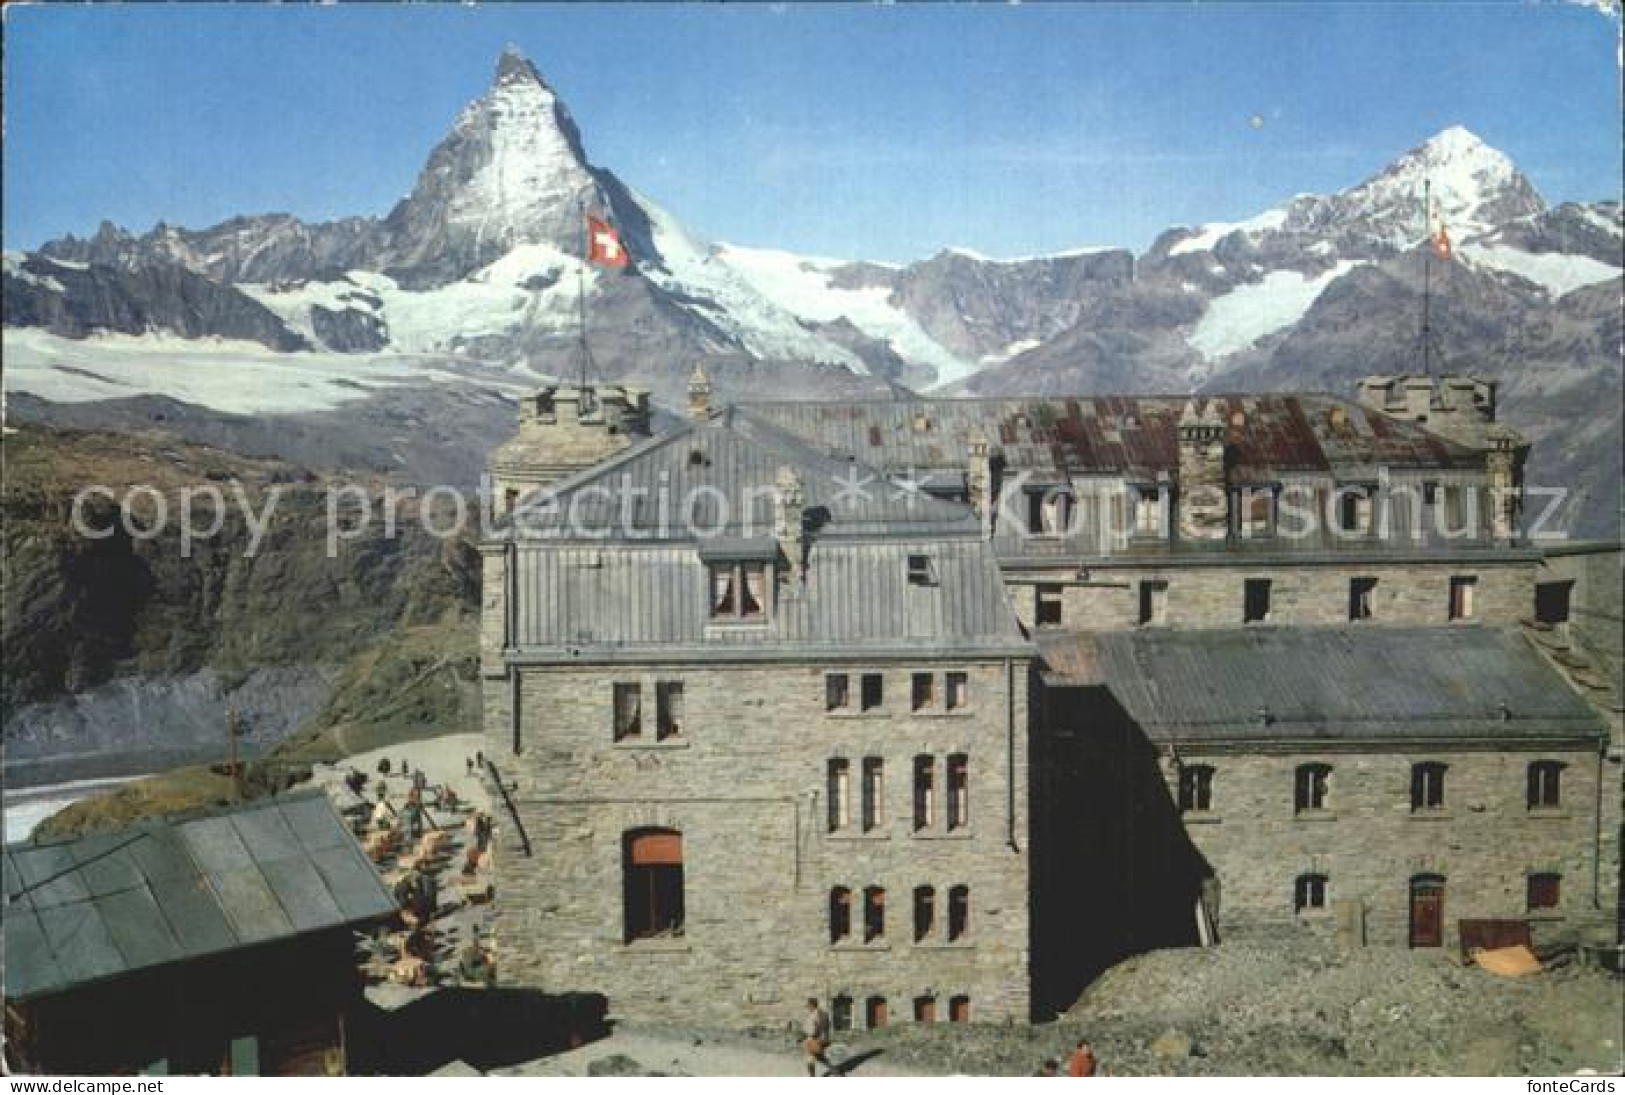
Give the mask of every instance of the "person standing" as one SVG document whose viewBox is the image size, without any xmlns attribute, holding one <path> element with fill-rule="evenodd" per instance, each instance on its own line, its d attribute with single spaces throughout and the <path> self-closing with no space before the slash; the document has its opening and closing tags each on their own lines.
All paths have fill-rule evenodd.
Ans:
<svg viewBox="0 0 1625 1095">
<path fill-rule="evenodd" d="M 1098 1064 L 1090 1043 L 1085 1039 L 1078 1042 L 1075 1049 L 1068 1062 L 1068 1077 L 1091 1077 L 1096 1075 Z"/>
<path fill-rule="evenodd" d="M 807 1011 L 802 1024 L 802 1046 L 806 1059 L 806 1070 L 809 1077 L 817 1076 L 816 1067 L 822 1064 L 826 1076 L 831 1074 L 832 1068 L 826 1056 L 830 1035 L 830 1021 L 828 1013 L 822 1009 L 817 998 L 807 998 Z"/>
</svg>

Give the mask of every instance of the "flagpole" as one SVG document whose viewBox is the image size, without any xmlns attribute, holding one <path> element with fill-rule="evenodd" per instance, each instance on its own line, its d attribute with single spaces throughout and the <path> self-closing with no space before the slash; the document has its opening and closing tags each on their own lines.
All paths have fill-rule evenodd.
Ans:
<svg viewBox="0 0 1625 1095">
<path fill-rule="evenodd" d="M 584 197 L 577 200 L 582 245 L 581 260 L 578 269 L 578 305 L 579 333 L 581 352 L 580 375 L 580 386 L 584 394 L 587 384 L 587 374 L 590 355 L 587 332 L 587 315 L 585 273 L 590 254 L 589 234 L 586 216 L 586 203 Z"/>
<path fill-rule="evenodd" d="M 1424 373 L 1431 379 L 1431 327 L 1430 322 L 1432 237 L 1431 183 L 1430 179 L 1424 179 L 1424 290 L 1422 310 L 1422 341 Z"/>
</svg>

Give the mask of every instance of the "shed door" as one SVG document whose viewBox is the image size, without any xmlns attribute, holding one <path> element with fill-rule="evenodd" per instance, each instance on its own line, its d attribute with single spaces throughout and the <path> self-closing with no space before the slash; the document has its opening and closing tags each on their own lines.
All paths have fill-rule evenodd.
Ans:
<svg viewBox="0 0 1625 1095">
<path fill-rule="evenodd" d="M 1443 878 L 1438 876 L 1420 876 L 1412 880 L 1410 888 L 1410 922 L 1409 943 L 1412 948 L 1439 947 L 1443 941 L 1443 914 L 1445 887 Z"/>
</svg>

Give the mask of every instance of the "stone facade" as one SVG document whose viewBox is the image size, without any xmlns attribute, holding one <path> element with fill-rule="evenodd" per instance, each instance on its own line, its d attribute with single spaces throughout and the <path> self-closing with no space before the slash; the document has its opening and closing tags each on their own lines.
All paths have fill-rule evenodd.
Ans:
<svg viewBox="0 0 1625 1095">
<path fill-rule="evenodd" d="M 1219 882 L 1210 906 L 1221 939 L 1245 936 L 1277 938 L 1284 932 L 1332 933 L 1335 906 L 1355 901 L 1363 912 L 1365 943 L 1401 947 L 1409 944 L 1410 880 L 1434 874 L 1444 879 L 1443 946 L 1454 946 L 1459 918 L 1532 919 L 1539 936 L 1612 917 L 1618 880 L 1598 865 L 1595 835 L 1598 782 L 1609 770 L 1595 749 L 1490 750 L 1402 745 L 1376 750 L 1279 754 L 1206 753 L 1188 748 L 1163 766 L 1170 797 L 1177 800 L 1180 766 L 1205 765 L 1213 769 L 1211 809 L 1183 813 L 1184 830 Z M 1543 759 L 1562 764 L 1560 807 L 1531 810 L 1526 802 L 1527 766 Z M 1294 779 L 1300 765 L 1323 764 L 1331 768 L 1325 809 L 1300 812 L 1294 810 Z M 1443 807 L 1411 809 L 1412 764 L 1444 763 Z M 1527 904 L 1527 876 L 1542 872 L 1561 876 L 1558 908 L 1531 910 Z M 1325 876 L 1325 907 L 1296 911 L 1294 884 L 1299 875 Z"/>
<path fill-rule="evenodd" d="M 865 1023 L 869 998 L 884 998 L 891 1021 L 909 1020 L 918 999 L 934 999 L 936 1018 L 947 1020 L 954 997 L 968 998 L 969 1016 L 979 1021 L 1028 1018 L 1027 662 L 791 663 L 744 667 L 673 662 L 587 667 L 520 667 L 518 751 L 515 755 L 509 679 L 492 675 L 485 681 L 488 750 L 506 781 L 532 851 L 526 856 L 511 818 L 498 827 L 505 902 L 496 932 L 507 979 L 548 989 L 605 991 L 619 1017 L 679 1021 L 700 1017 L 738 1027 L 779 1027 L 796 1017 L 806 996 L 852 999 L 854 1025 Z M 623 836 L 649 826 L 681 832 L 685 915 L 680 936 L 627 942 L 623 903 Z M 613 684 L 641 683 L 646 705 L 661 681 L 682 682 L 685 724 L 669 741 L 613 742 Z M 886 890 L 885 932 L 875 942 L 830 943 L 830 894 L 838 886 Z M 883 673 L 885 703 L 876 711 L 843 716 L 824 711 L 827 672 Z M 948 670 L 967 673 L 967 704 L 956 712 L 910 710 L 913 673 L 941 675 Z M 947 757 L 967 756 L 969 819 L 962 831 L 947 832 L 944 799 Z M 827 764 L 838 757 L 850 763 L 851 820 L 842 832 L 830 832 Z M 915 832 L 912 771 L 920 756 L 934 758 L 937 801 L 931 828 Z M 882 760 L 882 815 L 871 832 L 860 832 L 857 801 L 865 758 Z M 912 893 L 922 885 L 935 888 L 935 931 L 915 942 Z M 949 890 L 969 887 L 969 927 L 961 941 L 946 939 Z M 862 911 L 854 897 L 854 940 L 862 937 Z"/>
<path fill-rule="evenodd" d="M 1479 557 L 1449 562 L 1399 562 L 1375 556 L 1368 561 L 1309 564 L 1256 564 L 1174 561 L 1089 567 L 1088 577 L 1080 577 L 1076 567 L 1006 571 L 1006 577 L 1018 615 L 1028 628 L 1038 625 L 1037 603 L 1042 587 L 1059 594 L 1062 630 L 1112 630 L 1141 626 L 1141 583 L 1166 582 L 1163 625 L 1178 628 L 1234 627 L 1249 622 L 1243 617 L 1247 580 L 1269 581 L 1269 624 L 1281 626 L 1333 626 L 1348 623 L 1351 580 L 1375 576 L 1370 624 L 1399 626 L 1473 624 L 1514 627 L 1528 617 L 1534 599 L 1535 556 L 1509 556 L 1504 558 Z M 1450 620 L 1452 578 L 1475 578 L 1471 619 Z"/>
</svg>

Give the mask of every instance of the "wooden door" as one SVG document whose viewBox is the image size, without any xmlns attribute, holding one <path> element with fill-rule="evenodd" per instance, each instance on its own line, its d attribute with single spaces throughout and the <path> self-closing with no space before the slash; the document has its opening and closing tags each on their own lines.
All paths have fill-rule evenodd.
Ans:
<svg viewBox="0 0 1625 1095">
<path fill-rule="evenodd" d="M 1412 880 L 1410 890 L 1410 918 L 1409 945 L 1414 948 L 1439 947 L 1443 944 L 1444 880 L 1437 876 L 1422 876 Z"/>
</svg>

